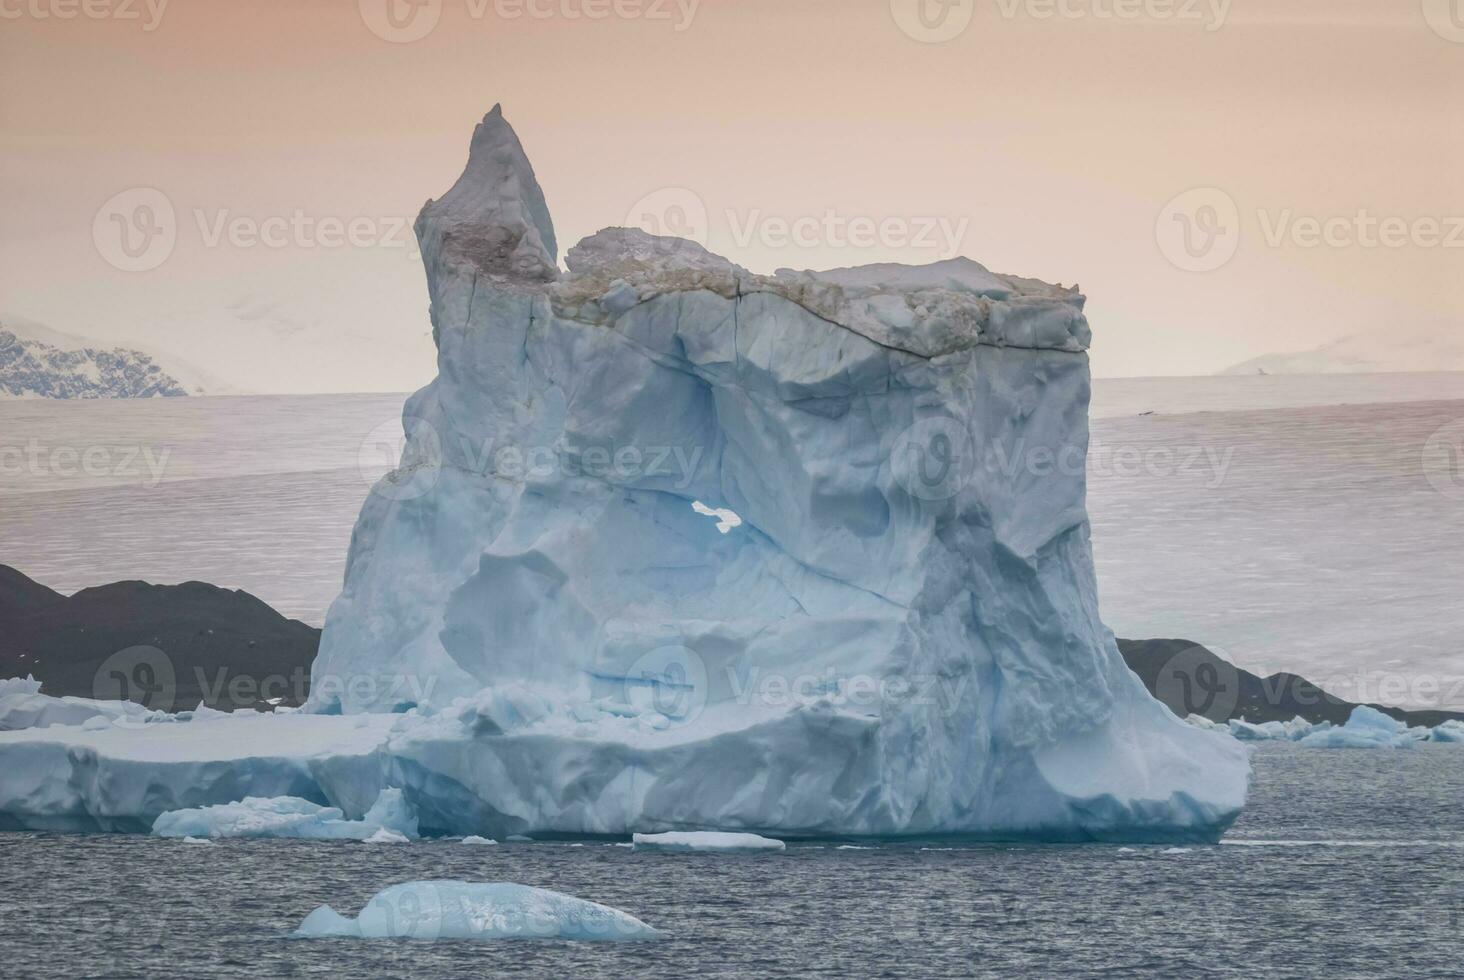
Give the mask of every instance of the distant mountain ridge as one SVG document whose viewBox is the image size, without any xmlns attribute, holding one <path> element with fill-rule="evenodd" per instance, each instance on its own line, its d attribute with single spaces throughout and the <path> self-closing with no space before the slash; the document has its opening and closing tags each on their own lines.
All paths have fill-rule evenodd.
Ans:
<svg viewBox="0 0 1464 980">
<path fill-rule="evenodd" d="M 1389 335 L 1373 333 L 1344 337 L 1309 351 L 1267 354 L 1235 365 L 1220 373 L 1230 375 L 1257 375 L 1444 372 L 1464 371 L 1464 340 L 1425 333 Z"/>
<path fill-rule="evenodd" d="M 23 318 L 0 316 L 0 398 L 88 399 L 177 397 L 225 393 L 228 389 L 174 358 L 126 346 L 115 346 L 54 331 Z"/>
<path fill-rule="evenodd" d="M 1118 645 L 1127 664 L 1154 696 L 1180 717 L 1198 715 L 1219 723 L 1240 719 L 1251 723 L 1286 722 L 1300 717 L 1311 723 L 1345 724 L 1358 704 L 1335 697 L 1299 675 L 1279 672 L 1263 679 L 1232 664 L 1202 646 L 1184 639 L 1119 640 Z M 1368 705 L 1409 726 L 1435 727 L 1447 721 L 1464 720 L 1464 713 L 1442 710 L 1408 710 L 1374 703 Z"/>
</svg>

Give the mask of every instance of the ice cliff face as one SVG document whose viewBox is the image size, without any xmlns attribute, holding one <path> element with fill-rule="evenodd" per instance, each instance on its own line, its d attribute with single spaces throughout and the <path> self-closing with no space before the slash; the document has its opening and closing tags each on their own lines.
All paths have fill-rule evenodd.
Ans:
<svg viewBox="0 0 1464 980">
<path fill-rule="evenodd" d="M 1078 291 L 991 273 L 973 261 L 756 276 L 688 242 L 610 228 L 571 248 L 561 273 L 548 208 L 517 138 L 496 107 L 476 130 L 463 177 L 418 218 L 440 376 L 407 403 L 404 463 L 368 499 L 354 534 L 344 589 L 329 616 L 315 673 L 315 711 L 417 711 L 426 717 L 391 740 L 392 773 L 418 805 L 424 824 L 508 832 L 613 833 L 679 829 L 776 831 L 783 834 L 1043 836 L 1059 838 L 1217 836 L 1243 805 L 1249 764 L 1233 739 L 1186 726 L 1144 692 L 1100 621 L 1085 507 L 1089 332 Z M 734 510 L 743 523 L 724 534 L 692 504 Z"/>
<path fill-rule="evenodd" d="M 183 383 L 168 373 L 148 354 L 134 350 L 78 344 L 63 346 L 18 333 L 14 325 L 0 322 L 0 397 L 65 398 L 133 398 L 186 396 L 190 393 Z"/>
</svg>

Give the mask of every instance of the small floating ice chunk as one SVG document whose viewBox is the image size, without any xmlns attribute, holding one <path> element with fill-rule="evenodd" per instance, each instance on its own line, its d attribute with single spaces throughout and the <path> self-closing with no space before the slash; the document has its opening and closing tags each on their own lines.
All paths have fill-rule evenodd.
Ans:
<svg viewBox="0 0 1464 980">
<path fill-rule="evenodd" d="M 182 843 L 200 845 L 207 845 L 212 846 L 213 842 L 211 840 L 204 838 L 188 836 L 183 838 Z"/>
<path fill-rule="evenodd" d="M 563 939 L 585 941 L 618 941 L 656 939 L 663 934 L 624 911 L 548 890 L 504 882 L 419 881 L 392 886 L 372 897 L 355 920 L 341 915 L 329 906 L 321 906 L 307 916 L 294 935 L 300 938 L 398 938 L 420 940 Z"/>
<path fill-rule="evenodd" d="M 1288 722 L 1276 721 L 1253 723 L 1240 719 L 1232 719 L 1227 726 L 1233 736 L 1242 741 L 1299 741 L 1312 733 L 1328 730 L 1333 727 L 1328 721 L 1314 725 L 1299 716 Z"/>
<path fill-rule="evenodd" d="M 364 838 L 363 842 L 372 844 L 387 843 L 410 843 L 410 839 L 401 833 L 383 827 L 368 837 Z"/>
<path fill-rule="evenodd" d="M 460 843 L 471 845 L 495 845 L 498 843 L 496 840 L 475 835 L 471 835 L 463 838 Z"/>
<path fill-rule="evenodd" d="M 636 850 L 679 852 L 696 851 L 723 852 L 782 851 L 787 847 L 783 841 L 746 833 L 704 832 L 670 832 L 655 834 L 633 834 L 633 843 Z"/>
</svg>

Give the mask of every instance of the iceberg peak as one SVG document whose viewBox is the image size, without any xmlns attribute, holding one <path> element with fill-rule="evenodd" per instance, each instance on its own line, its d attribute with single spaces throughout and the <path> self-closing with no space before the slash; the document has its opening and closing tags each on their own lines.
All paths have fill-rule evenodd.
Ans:
<svg viewBox="0 0 1464 980">
<path fill-rule="evenodd" d="M 540 284 L 557 279 L 557 243 L 549 210 L 541 188 L 517 134 L 503 116 L 501 106 L 495 105 L 473 132 L 466 168 L 451 189 L 439 199 L 427 201 L 415 225 L 435 303 L 443 281 L 488 276 L 503 284 Z"/>
</svg>

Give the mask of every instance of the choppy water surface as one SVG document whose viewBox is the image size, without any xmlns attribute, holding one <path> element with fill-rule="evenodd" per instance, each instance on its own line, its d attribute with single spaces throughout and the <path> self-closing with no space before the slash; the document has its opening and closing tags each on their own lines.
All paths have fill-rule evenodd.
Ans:
<svg viewBox="0 0 1464 980">
<path fill-rule="evenodd" d="M 1258 750 L 1252 804 L 1223 846 L 1194 848 L 1034 847 L 839 849 L 836 845 L 800 846 L 772 855 L 655 855 L 600 843 L 470 846 L 444 841 L 402 845 L 227 840 L 208 847 L 143 837 L 0 835 L 0 974 L 18 980 L 70 977 L 478 976 L 649 977 L 1458 977 L 1464 949 L 1464 748 L 1426 745 L 1411 751 L 1328 751 L 1267 744 Z M 404 880 L 443 879 L 518 881 L 608 903 L 671 933 L 662 943 L 582 944 L 553 941 L 437 942 L 288 939 L 288 934 L 320 903 L 353 916 L 375 891 Z"/>
</svg>

